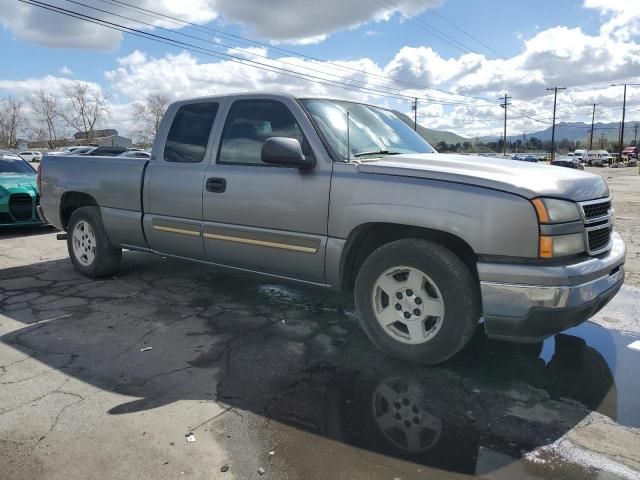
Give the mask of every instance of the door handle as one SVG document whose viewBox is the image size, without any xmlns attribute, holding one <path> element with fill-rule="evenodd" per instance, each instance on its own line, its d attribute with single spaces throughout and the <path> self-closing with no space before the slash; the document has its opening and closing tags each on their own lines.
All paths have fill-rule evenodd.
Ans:
<svg viewBox="0 0 640 480">
<path fill-rule="evenodd" d="M 225 192 L 226 188 L 226 179 L 222 178 L 208 178 L 206 182 L 206 190 L 210 192 L 217 193 L 221 193 Z"/>
</svg>

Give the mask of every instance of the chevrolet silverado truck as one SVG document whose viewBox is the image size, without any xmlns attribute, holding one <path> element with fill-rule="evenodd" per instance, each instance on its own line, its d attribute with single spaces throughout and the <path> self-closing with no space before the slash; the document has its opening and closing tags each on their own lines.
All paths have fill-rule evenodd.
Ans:
<svg viewBox="0 0 640 480">
<path fill-rule="evenodd" d="M 440 154 L 391 111 L 366 104 L 331 99 L 295 97 L 287 94 L 260 93 L 216 96 L 174 102 L 167 110 L 152 148 L 151 158 L 44 156 L 40 169 L 41 213 L 47 221 L 65 232 L 70 258 L 77 271 L 91 278 L 114 274 L 124 249 L 153 253 L 353 292 L 361 326 L 377 348 L 396 358 L 431 365 L 448 359 L 465 346 L 481 321 L 488 337 L 519 342 L 535 342 L 587 320 L 615 295 L 624 281 L 625 245 L 614 229 L 609 188 L 600 176 L 573 170 L 493 158 Z"/>
</svg>

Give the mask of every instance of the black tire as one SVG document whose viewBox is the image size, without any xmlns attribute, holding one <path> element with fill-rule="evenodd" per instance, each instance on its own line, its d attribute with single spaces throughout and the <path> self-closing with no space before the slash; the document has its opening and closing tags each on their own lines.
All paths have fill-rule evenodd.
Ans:
<svg viewBox="0 0 640 480">
<path fill-rule="evenodd" d="M 98 207 L 89 206 L 79 208 L 73 212 L 70 218 L 67 231 L 67 245 L 70 258 L 77 272 L 85 276 L 91 278 L 98 278 L 114 274 L 117 270 L 121 259 L 122 250 L 118 247 L 113 246 L 109 240 L 104 227 Z M 95 236 L 95 257 L 90 264 L 85 264 L 76 257 L 73 246 L 73 233 L 76 226 L 81 221 L 88 223 L 92 230 Z"/>
<path fill-rule="evenodd" d="M 478 284 L 465 264 L 456 255 L 446 248 L 434 242 L 420 239 L 402 239 L 381 246 L 367 257 L 358 272 L 355 288 L 355 302 L 362 328 L 376 347 L 388 355 L 406 361 L 419 364 L 437 364 L 449 359 L 468 344 L 478 324 L 481 314 L 481 304 Z M 444 304 L 445 312 L 440 329 L 430 340 L 421 344 L 408 344 L 396 339 L 377 322 L 372 303 L 373 291 L 377 278 L 389 269 L 398 266 L 408 266 L 420 270 L 430 277 L 439 289 Z"/>
</svg>

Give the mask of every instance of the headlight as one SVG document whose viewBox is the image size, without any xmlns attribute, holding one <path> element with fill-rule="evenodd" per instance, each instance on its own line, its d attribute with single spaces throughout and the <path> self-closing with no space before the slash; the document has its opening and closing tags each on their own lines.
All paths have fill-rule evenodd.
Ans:
<svg viewBox="0 0 640 480">
<path fill-rule="evenodd" d="M 540 236 L 539 243 L 539 254 L 540 258 L 556 258 L 566 256 L 579 254 L 585 251 L 585 247 L 584 238 L 582 233 L 574 233 L 576 234 L 553 236 Z"/>
<path fill-rule="evenodd" d="M 537 198 L 531 201 L 534 205 L 540 224 L 563 223 L 581 220 L 581 215 L 577 204 L 570 201 L 545 198 Z"/>
</svg>

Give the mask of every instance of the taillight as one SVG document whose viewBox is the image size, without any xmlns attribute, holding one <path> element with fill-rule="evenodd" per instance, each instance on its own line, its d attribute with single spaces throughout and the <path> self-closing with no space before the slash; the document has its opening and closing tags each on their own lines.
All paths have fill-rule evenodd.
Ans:
<svg viewBox="0 0 640 480">
<path fill-rule="evenodd" d="M 41 164 L 39 164 L 37 170 L 37 185 L 38 191 L 41 195 L 42 190 L 41 185 Z"/>
</svg>

